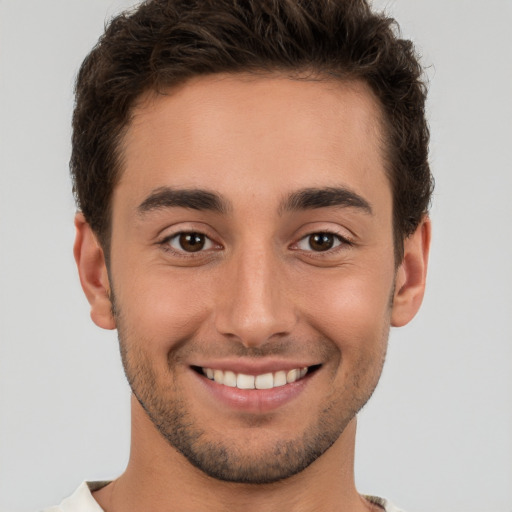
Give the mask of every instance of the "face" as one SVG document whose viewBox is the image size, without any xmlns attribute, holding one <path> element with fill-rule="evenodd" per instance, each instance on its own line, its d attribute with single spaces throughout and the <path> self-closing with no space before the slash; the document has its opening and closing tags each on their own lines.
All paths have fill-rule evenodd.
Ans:
<svg viewBox="0 0 512 512">
<path fill-rule="evenodd" d="M 391 192 L 384 167 L 379 128 L 379 109 L 364 84 L 292 80 L 282 77 L 216 76 L 196 79 L 167 95 L 147 96 L 140 101 L 123 142 L 123 174 L 114 192 L 109 280 L 110 296 L 115 298 L 115 317 L 125 370 L 135 396 L 164 438 L 193 464 L 215 478 L 240 482 L 270 482 L 291 476 L 306 467 L 333 445 L 372 393 L 381 373 L 394 306 L 396 273 L 393 245 Z"/>
</svg>

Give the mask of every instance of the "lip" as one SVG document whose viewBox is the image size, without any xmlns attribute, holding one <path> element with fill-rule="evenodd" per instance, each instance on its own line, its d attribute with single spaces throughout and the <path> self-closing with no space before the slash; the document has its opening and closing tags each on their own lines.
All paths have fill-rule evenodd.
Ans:
<svg viewBox="0 0 512 512">
<path fill-rule="evenodd" d="M 200 374 L 191 368 L 190 371 L 199 387 L 205 393 L 208 403 L 214 402 L 233 411 L 254 414 L 265 414 L 276 410 L 295 400 L 305 391 L 316 372 L 310 374 L 292 383 L 270 389 L 255 389 L 245 390 L 220 384 Z M 245 373 L 249 375 L 256 375 L 299 367 L 301 363 L 294 367 L 294 363 L 280 364 L 269 362 L 261 364 L 248 363 L 241 361 L 231 365 L 224 361 L 220 363 L 209 362 L 206 367 L 218 369 L 229 369 L 237 373 Z M 302 367 L 307 366 L 302 363 Z"/>
</svg>

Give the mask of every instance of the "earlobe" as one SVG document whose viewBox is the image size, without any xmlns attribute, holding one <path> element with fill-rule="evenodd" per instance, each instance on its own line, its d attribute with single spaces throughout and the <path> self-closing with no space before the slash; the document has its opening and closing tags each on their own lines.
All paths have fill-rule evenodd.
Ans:
<svg viewBox="0 0 512 512">
<path fill-rule="evenodd" d="M 82 287 L 91 307 L 91 317 L 95 324 L 105 329 L 112 329 L 116 328 L 115 319 L 112 313 L 112 306 L 110 298 L 110 286 L 108 274 L 103 251 L 95 235 L 90 226 L 86 221 L 82 213 L 78 212 L 75 217 L 76 236 L 74 246 L 74 255 L 77 266 Z"/>
<path fill-rule="evenodd" d="M 391 318 L 391 325 L 395 327 L 399 327 L 404 325 L 411 321 L 419 309 L 424 295 L 429 252 L 431 236 L 431 226 L 430 219 L 425 216 L 414 233 L 407 238 L 404 242 L 404 257 L 400 266 L 397 271 L 395 282 L 395 288 Z"/>
</svg>

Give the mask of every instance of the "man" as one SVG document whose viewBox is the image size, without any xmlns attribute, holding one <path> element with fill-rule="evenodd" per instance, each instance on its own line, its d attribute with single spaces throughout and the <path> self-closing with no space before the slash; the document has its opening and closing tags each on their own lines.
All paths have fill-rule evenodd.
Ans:
<svg viewBox="0 0 512 512">
<path fill-rule="evenodd" d="M 79 210 L 74 252 L 83 289 L 91 305 L 91 317 L 100 328 L 117 329 L 124 369 L 132 390 L 132 443 L 127 471 L 114 481 L 84 484 L 55 510 L 70 511 L 339 511 L 398 510 L 385 499 L 358 495 L 353 476 L 356 415 L 374 391 L 382 370 L 390 326 L 404 326 L 417 312 L 424 292 L 430 233 L 427 212 L 432 186 L 427 158 L 428 132 L 424 116 L 425 89 L 411 43 L 398 39 L 390 20 L 371 12 L 363 0 L 269 1 L 208 0 L 154 0 L 114 19 L 83 65 L 77 80 L 71 167 Z"/>
</svg>

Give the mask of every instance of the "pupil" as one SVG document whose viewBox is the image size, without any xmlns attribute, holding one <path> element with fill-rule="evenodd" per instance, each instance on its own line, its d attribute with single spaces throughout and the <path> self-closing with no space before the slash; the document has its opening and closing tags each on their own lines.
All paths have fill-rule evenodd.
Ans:
<svg viewBox="0 0 512 512">
<path fill-rule="evenodd" d="M 205 239 L 204 235 L 196 233 L 184 233 L 180 235 L 179 241 L 180 245 L 185 251 L 190 252 L 196 252 L 200 250 L 204 247 L 205 243 Z"/>
<path fill-rule="evenodd" d="M 309 242 L 312 249 L 316 251 L 325 251 L 331 249 L 334 243 L 334 235 L 327 233 L 318 233 L 310 236 Z"/>
</svg>

